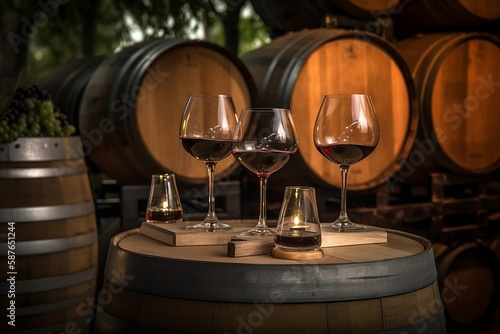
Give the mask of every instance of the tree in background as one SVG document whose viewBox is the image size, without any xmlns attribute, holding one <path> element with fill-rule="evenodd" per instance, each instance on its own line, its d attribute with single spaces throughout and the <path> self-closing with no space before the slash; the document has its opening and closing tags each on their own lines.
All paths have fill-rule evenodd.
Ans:
<svg viewBox="0 0 500 334">
<path fill-rule="evenodd" d="M 235 54 L 242 54 L 258 46 L 269 39 L 265 26 L 252 9 L 249 1 L 245 0 L 86 0 L 82 1 L 66 0 L 9 0 L 0 2 L 0 92 L 0 110 L 4 109 L 2 102 L 10 99 L 16 87 L 21 84 L 27 84 L 57 67 L 84 56 L 107 56 L 126 46 L 142 40 L 159 37 L 176 38 L 195 38 L 208 40 L 225 46 Z"/>
</svg>

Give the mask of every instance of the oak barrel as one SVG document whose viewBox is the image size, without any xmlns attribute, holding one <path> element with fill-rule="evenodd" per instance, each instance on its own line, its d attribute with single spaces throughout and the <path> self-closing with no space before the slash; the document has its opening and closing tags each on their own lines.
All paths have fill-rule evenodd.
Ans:
<svg viewBox="0 0 500 334">
<path fill-rule="evenodd" d="M 79 121 L 80 105 L 83 93 L 93 73 L 102 61 L 104 59 L 100 57 L 85 57 L 71 62 L 60 67 L 37 80 L 37 85 L 41 88 L 47 90 L 51 95 L 55 105 L 61 109 L 61 112 L 67 115 L 69 123 L 75 126 L 78 131 L 79 125 Z"/>
<path fill-rule="evenodd" d="M 105 272 L 104 295 L 99 300 L 102 311 L 97 314 L 96 329 L 99 333 L 171 332 L 208 333 L 320 333 L 355 332 L 397 333 L 406 331 L 410 333 L 445 333 L 445 321 L 436 278 L 436 269 L 430 241 L 414 235 L 388 230 L 388 243 L 324 248 L 324 259 L 306 261 L 284 260 L 265 255 L 233 258 L 227 256 L 227 245 L 207 246 L 169 246 L 143 235 L 137 229 L 123 232 L 112 238 Z"/>
<path fill-rule="evenodd" d="M 237 111 L 251 106 L 255 93 L 255 84 L 241 60 L 224 48 L 209 42 L 179 39 L 156 39 L 133 45 L 104 60 L 93 74 L 86 88 L 82 99 L 80 117 L 80 130 L 85 150 L 95 165 L 103 172 L 123 184 L 149 184 L 151 174 L 168 172 L 175 174 L 179 183 L 191 185 L 206 183 L 207 173 L 205 164 L 191 157 L 183 148 L 179 140 L 179 129 L 182 114 L 189 95 L 196 93 L 212 93 L 232 95 Z M 218 163 L 215 173 L 216 180 L 228 176 L 239 166 L 234 158 L 230 157 Z"/>
<path fill-rule="evenodd" d="M 296 0 L 292 1 L 286 0 L 251 0 L 252 6 L 264 23 L 273 29 L 280 32 L 295 31 L 299 31 L 303 29 L 319 28 L 325 26 L 325 14 L 336 15 L 342 22 L 347 21 L 347 17 L 355 19 L 363 19 L 367 22 L 351 20 L 348 22 L 358 23 L 357 29 L 364 29 L 373 25 L 382 11 L 386 17 L 391 11 L 393 6 L 399 5 L 399 0 Z"/>
<path fill-rule="evenodd" d="M 466 242 L 462 241 L 450 246 L 439 243 L 434 244 L 434 248 L 438 275 L 438 280 L 445 311 L 446 321 L 449 329 L 460 331 L 471 331 L 483 329 L 488 326 L 499 305 L 498 302 L 500 286 L 500 262 L 491 249 L 481 243 L 472 241 Z"/>
<path fill-rule="evenodd" d="M 419 100 L 420 126 L 421 133 L 415 142 L 419 142 L 422 159 L 415 159 L 415 165 L 421 164 L 420 160 L 431 160 L 425 163 L 430 166 L 437 165 L 446 171 L 482 174 L 496 170 L 500 165 L 500 151 L 496 145 L 500 140 L 500 132 L 498 128 L 500 117 L 498 110 L 500 103 L 500 68 L 497 63 L 500 56 L 500 38 L 488 33 L 456 33 L 442 34 L 437 33 L 401 40 L 396 45 L 412 72 Z"/>
<path fill-rule="evenodd" d="M 339 169 L 319 153 L 313 143 L 313 127 L 323 96 L 327 94 L 340 93 L 360 93 L 372 95 L 380 125 L 380 141 L 375 151 L 364 160 L 350 167 L 348 185 L 348 189 L 359 190 L 370 189 L 383 183 L 396 171 L 411 149 L 418 126 L 418 109 L 415 90 L 410 72 L 402 57 L 393 45 L 374 34 L 358 31 L 323 29 L 312 29 L 277 38 L 270 43 L 241 57 L 258 85 L 259 93 L 258 105 L 288 108 L 291 109 L 298 135 L 299 150 L 283 168 L 275 174 L 287 177 L 286 183 L 306 178 L 312 184 L 340 188 L 341 180 Z"/>
<path fill-rule="evenodd" d="M 500 8 L 497 1 L 493 0 L 444 0 L 440 1 L 428 0 L 420 0 L 418 1 L 405 1 L 401 3 L 399 12 L 393 16 L 395 23 L 395 33 L 401 36 L 407 36 L 411 34 L 424 32 L 451 31 L 463 30 L 470 27 L 475 28 L 493 23 L 500 20 Z"/>
<path fill-rule="evenodd" d="M 0 332 L 21 331 L 25 333 L 62 332 L 70 328 L 75 331 L 87 332 L 91 321 L 89 300 L 94 300 L 97 272 L 97 235 L 93 201 L 85 163 L 80 147 L 81 143 L 79 137 L 55 138 L 41 137 L 37 138 L 21 138 L 12 143 L 0 145 L 0 224 L 2 236 L 0 264 L 3 268 L 0 285 L 2 305 L 6 306 L 15 301 L 15 327 L 8 324 L 10 317 L 0 323 Z M 7 315 L 13 314 L 11 310 L 7 310 Z"/>
</svg>

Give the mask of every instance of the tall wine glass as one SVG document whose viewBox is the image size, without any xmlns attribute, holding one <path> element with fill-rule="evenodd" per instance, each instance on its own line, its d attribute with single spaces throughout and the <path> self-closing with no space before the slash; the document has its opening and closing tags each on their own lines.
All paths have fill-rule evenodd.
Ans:
<svg viewBox="0 0 500 334">
<path fill-rule="evenodd" d="M 196 159 L 204 161 L 207 167 L 208 175 L 208 211 L 207 215 L 203 221 L 197 224 L 187 226 L 188 229 L 193 229 L 213 232 L 232 228 L 233 227 L 222 222 L 217 218 L 215 210 L 214 179 L 214 173 L 216 165 L 218 162 L 230 155 L 232 146 L 232 137 L 237 121 L 237 116 L 232 98 L 226 95 L 212 94 L 198 94 L 194 95 L 190 95 L 182 117 L 180 129 L 180 140 L 185 150 Z"/>
<path fill-rule="evenodd" d="M 342 232 L 366 230 L 364 226 L 353 223 L 349 218 L 346 211 L 346 196 L 347 176 L 350 165 L 357 163 L 372 153 L 378 143 L 380 130 L 371 96 L 359 94 L 347 94 L 345 95 L 326 95 L 323 99 L 316 120 L 313 134 L 315 146 L 322 155 L 332 162 L 339 165 L 342 177 L 341 190 L 341 204 L 339 216 L 330 229 Z"/>
<path fill-rule="evenodd" d="M 275 232 L 268 228 L 267 222 L 266 189 L 269 176 L 287 163 L 291 155 L 297 151 L 297 138 L 293 121 L 290 110 L 277 108 L 256 108 L 243 110 L 238 121 L 234 135 L 232 153 L 237 160 L 248 169 L 256 174 L 259 180 L 260 186 L 260 210 L 259 219 L 255 227 L 245 232 L 238 234 L 240 236 L 274 236 Z"/>
</svg>

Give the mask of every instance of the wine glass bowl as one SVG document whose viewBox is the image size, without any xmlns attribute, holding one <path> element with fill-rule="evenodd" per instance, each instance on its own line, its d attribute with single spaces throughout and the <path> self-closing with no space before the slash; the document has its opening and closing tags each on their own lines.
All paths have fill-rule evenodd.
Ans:
<svg viewBox="0 0 500 334">
<path fill-rule="evenodd" d="M 208 211 L 207 215 L 203 221 L 199 223 L 187 226 L 188 229 L 192 229 L 215 232 L 215 231 L 231 229 L 230 225 L 222 222 L 217 218 L 215 210 L 214 179 L 214 172 L 217 163 L 231 154 L 232 142 L 232 137 L 238 120 L 233 101 L 231 96 L 219 94 L 194 94 L 189 96 L 181 121 L 180 132 L 180 140 L 183 147 L 189 154 L 200 161 L 204 161 L 207 167 L 208 179 Z"/>
<path fill-rule="evenodd" d="M 260 202 L 259 219 L 255 227 L 245 232 L 238 234 L 240 236 L 274 236 L 275 232 L 268 227 L 267 222 L 267 211 L 266 196 L 267 182 L 270 175 L 278 170 L 288 162 L 292 154 L 296 153 L 297 149 L 297 138 L 290 110 L 278 108 L 255 108 L 251 109 L 246 109 L 242 111 L 234 133 L 233 140 L 232 154 L 239 162 L 249 170 L 258 176 L 260 187 Z"/>
<path fill-rule="evenodd" d="M 361 231 L 367 229 L 363 226 L 352 222 L 349 218 L 346 211 L 346 199 L 347 177 L 349 166 L 362 160 L 372 153 L 378 144 L 380 133 L 377 117 L 371 96 L 362 94 L 333 94 L 324 96 L 316 118 L 313 134 L 314 143 L 319 152 L 330 161 L 338 165 L 342 174 L 341 195 L 341 206 L 339 216 L 330 229 L 343 232 L 350 231 Z"/>
</svg>

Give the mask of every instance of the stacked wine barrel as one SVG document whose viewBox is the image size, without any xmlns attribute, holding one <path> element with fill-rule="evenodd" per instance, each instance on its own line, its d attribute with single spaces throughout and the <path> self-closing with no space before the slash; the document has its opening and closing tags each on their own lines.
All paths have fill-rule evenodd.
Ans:
<svg viewBox="0 0 500 334">
<path fill-rule="evenodd" d="M 3 305 L 11 307 L 5 315 L 11 315 L 9 322 L 3 321 L 0 327 L 1 333 L 37 333 L 62 332 L 71 328 L 76 332 L 85 333 L 89 332 L 93 318 L 92 308 L 96 289 L 98 240 L 94 205 L 86 167 L 80 148 L 81 144 L 80 138 L 75 137 L 53 137 L 21 138 L 12 143 L 0 145 L 0 223 L 2 238 L 0 262 L 5 270 L 2 275 L 0 299 Z"/>
<path fill-rule="evenodd" d="M 429 172 L 443 172 L 463 175 L 464 179 L 473 174 L 486 175 L 498 171 L 500 164 L 500 151 L 496 146 L 500 139 L 500 133 L 496 128 L 500 121 L 500 68 L 497 63 L 500 56 L 500 38 L 494 32 L 500 25 L 500 7 L 489 1 L 450 0 L 442 1 L 392 1 L 332 0 L 296 1 L 292 7 L 285 1 L 252 0 L 255 10 L 277 36 L 272 42 L 242 57 L 259 87 L 259 106 L 269 105 L 290 108 L 296 123 L 299 140 L 299 152 L 271 181 L 282 178 L 284 183 L 308 183 L 325 189 L 340 188 L 340 172 L 317 152 L 312 141 L 313 123 L 323 95 L 327 93 L 363 93 L 372 95 L 380 122 L 381 138 L 377 149 L 363 161 L 350 167 L 348 189 L 370 191 L 388 182 L 391 187 L 400 183 L 423 184 Z M 437 246 L 436 253 L 441 294 L 448 298 L 443 299 L 449 328 L 456 330 L 473 330 L 487 322 L 497 307 L 499 262 L 490 249 L 474 241 L 457 240 L 452 244 Z M 388 40 L 370 32 L 384 18 L 393 23 L 392 39 Z M 354 27 L 341 27 L 345 15 L 360 23 Z M 450 295 L 451 289 L 461 282 L 468 287 Z M 488 282 L 480 284 L 481 277 Z M 462 313 L 473 308 L 475 312 Z"/>
</svg>

